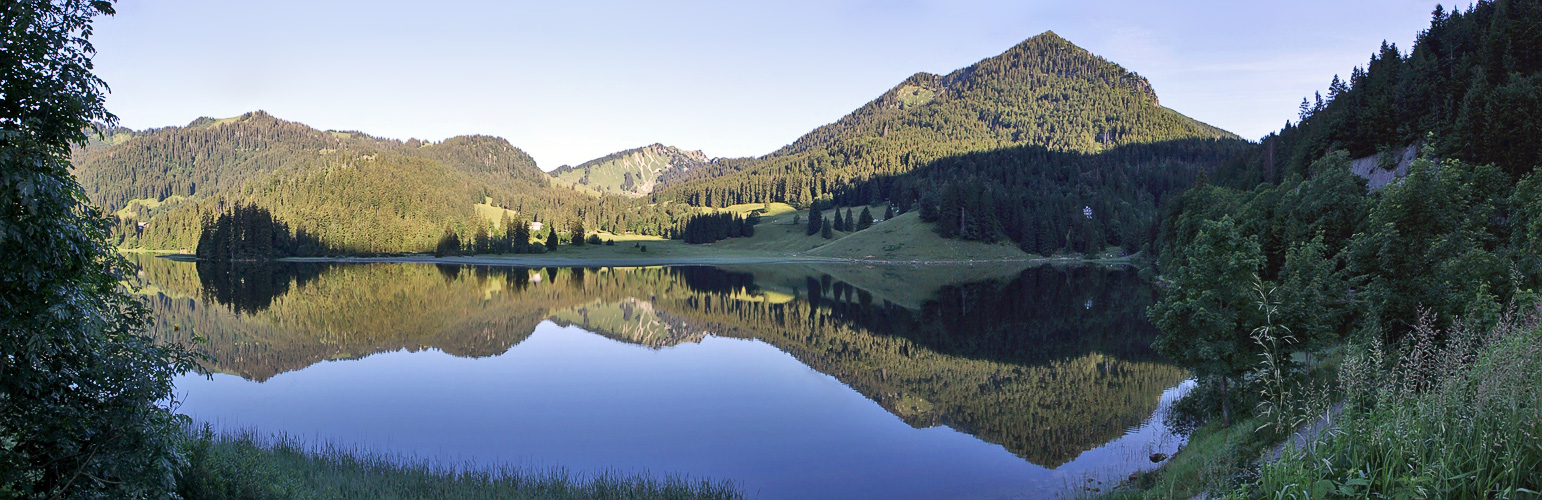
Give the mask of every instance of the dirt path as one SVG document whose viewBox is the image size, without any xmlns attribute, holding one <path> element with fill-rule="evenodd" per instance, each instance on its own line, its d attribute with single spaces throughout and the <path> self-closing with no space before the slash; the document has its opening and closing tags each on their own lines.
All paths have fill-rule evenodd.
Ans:
<svg viewBox="0 0 1542 500">
<path fill-rule="evenodd" d="M 1288 446 L 1293 446 L 1297 448 L 1305 448 L 1320 438 L 1322 434 L 1337 425 L 1337 418 L 1341 413 L 1343 406 L 1343 402 L 1337 402 L 1326 412 L 1310 423 L 1295 430 L 1290 437 L 1276 446 L 1260 459 L 1260 463 L 1272 462 L 1277 460 L 1281 457 Z"/>
</svg>

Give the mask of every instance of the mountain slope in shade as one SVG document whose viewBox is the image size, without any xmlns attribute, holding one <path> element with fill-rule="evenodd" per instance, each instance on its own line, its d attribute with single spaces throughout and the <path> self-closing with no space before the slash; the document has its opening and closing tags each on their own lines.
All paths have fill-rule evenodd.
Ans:
<svg viewBox="0 0 1542 500">
<path fill-rule="evenodd" d="M 1093 154 L 1127 145 L 1189 139 L 1239 139 L 1235 135 L 1162 107 L 1150 83 L 1144 78 L 1072 44 L 1050 31 L 1027 40 L 999 55 L 944 75 L 917 73 L 874 100 L 833 123 L 818 128 L 773 153 L 760 158 L 721 161 L 684 175 L 667 176 L 664 183 L 683 199 L 691 200 L 703 190 L 721 191 L 727 183 L 753 186 L 713 205 L 764 196 L 801 206 L 797 190 L 809 185 L 812 196 L 871 178 L 905 173 L 938 158 L 967 153 L 1035 145 L 1052 151 Z M 748 174 L 732 182 L 714 182 L 713 178 Z M 784 187 L 792 177 L 800 177 L 791 188 Z M 775 176 L 776 189 L 765 186 Z"/>
<path fill-rule="evenodd" d="M 652 193 L 658 179 L 665 174 L 679 175 L 709 163 L 708 158 L 699 151 L 688 151 L 660 144 L 654 144 L 647 146 L 618 152 L 575 166 L 563 166 L 550 172 L 552 176 L 572 183 L 583 185 L 601 192 L 631 196 L 642 196 Z"/>
</svg>

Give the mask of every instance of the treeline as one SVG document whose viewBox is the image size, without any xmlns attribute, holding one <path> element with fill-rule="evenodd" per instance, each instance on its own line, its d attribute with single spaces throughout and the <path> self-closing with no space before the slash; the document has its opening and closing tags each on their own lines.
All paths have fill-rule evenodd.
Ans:
<svg viewBox="0 0 1542 500">
<path fill-rule="evenodd" d="M 919 207 L 922 219 L 934 223 L 942 236 L 988 242 L 1008 239 L 1027 252 L 1048 256 L 1060 252 L 1094 253 L 1112 245 L 1127 253 L 1155 249 L 1160 228 L 1160 208 L 1168 198 L 1188 188 L 1199 173 L 1245 158 L 1254 147 L 1244 141 L 1195 139 L 1126 146 L 1096 155 L 1053 152 L 1033 146 L 945 158 L 905 176 L 868 183 L 850 191 L 844 198 L 862 199 L 880 197 Z"/>
<path fill-rule="evenodd" d="M 1486 0 L 1475 3 L 1466 11 L 1435 8 L 1429 26 L 1418 35 L 1414 47 L 1405 54 L 1392 44 L 1384 43 L 1365 66 L 1354 68 L 1346 79 L 1335 76 L 1326 90 L 1302 101 L 1298 120 L 1262 141 L 1267 155 L 1257 168 L 1242 168 L 1217 177 L 1219 182 L 1244 188 L 1260 182 L 1279 183 L 1289 175 L 1308 176 L 1307 167 L 1333 150 L 1345 150 L 1355 157 L 1392 153 L 1434 134 L 1434 155 L 1441 158 L 1456 158 L 1478 164 L 1495 164 L 1515 180 L 1542 161 L 1542 44 L 1542 4 L 1523 0 Z"/>
<path fill-rule="evenodd" d="M 758 222 L 758 216 L 752 215 L 748 217 L 728 212 L 715 213 L 698 215 L 688 219 L 677 237 L 686 243 L 695 244 L 710 243 L 728 238 L 753 237 L 755 230 L 755 226 Z"/>
<path fill-rule="evenodd" d="M 216 217 L 205 215 L 202 233 L 199 238 L 196 253 L 200 258 L 217 261 L 269 259 L 279 257 L 319 255 L 325 251 L 320 242 L 301 229 L 292 232 L 287 224 L 274 218 L 270 211 L 260 207 L 238 203 Z"/>
</svg>

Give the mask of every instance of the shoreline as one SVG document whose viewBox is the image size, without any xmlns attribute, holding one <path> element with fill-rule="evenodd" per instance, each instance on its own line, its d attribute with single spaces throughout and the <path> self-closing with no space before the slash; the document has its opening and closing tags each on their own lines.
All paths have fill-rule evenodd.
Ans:
<svg viewBox="0 0 1542 500">
<path fill-rule="evenodd" d="M 811 264 L 901 265 L 920 266 L 974 265 L 1013 263 L 1040 264 L 1085 264 L 1138 265 L 1139 261 L 1127 257 L 1092 259 L 1076 257 L 1047 257 L 1019 259 L 970 260 L 902 260 L 858 259 L 790 255 L 784 256 L 660 257 L 565 257 L 525 256 L 517 254 L 438 257 L 427 255 L 384 256 L 286 257 L 271 260 L 277 262 L 316 263 L 406 263 L 476 265 L 514 267 L 629 267 L 747 265 L 770 264 Z M 171 260 L 191 262 L 200 260 L 190 254 L 163 253 L 155 256 Z M 252 260 L 240 262 L 259 262 Z"/>
</svg>

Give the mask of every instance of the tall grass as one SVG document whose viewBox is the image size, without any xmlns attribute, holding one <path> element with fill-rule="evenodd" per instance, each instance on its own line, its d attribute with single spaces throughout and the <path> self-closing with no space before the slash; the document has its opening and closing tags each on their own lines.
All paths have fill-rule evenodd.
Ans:
<svg viewBox="0 0 1542 500">
<path fill-rule="evenodd" d="M 1244 491 L 1247 497 L 1286 499 L 1355 498 L 1542 498 L 1542 408 L 1542 327 L 1534 320 L 1504 319 L 1489 329 L 1458 324 L 1446 331 L 1436 330 L 1432 316 L 1422 315 L 1409 343 L 1393 353 L 1375 341 L 1351 347 L 1338 374 L 1345 405 L 1337 427 L 1324 435 L 1316 446 L 1293 448 L 1278 460 L 1262 466 L 1258 482 Z"/>
<path fill-rule="evenodd" d="M 733 483 L 689 479 L 677 476 L 657 478 L 644 474 L 601 473 L 590 475 L 572 473 L 560 468 L 535 470 L 513 467 L 456 467 L 442 463 L 406 460 L 402 458 L 327 445 L 308 446 L 286 435 L 266 440 L 252 433 L 216 433 L 206 429 L 194 433 L 178 483 L 180 496 L 191 499 L 585 499 L 736 499 L 744 497 Z"/>
</svg>

